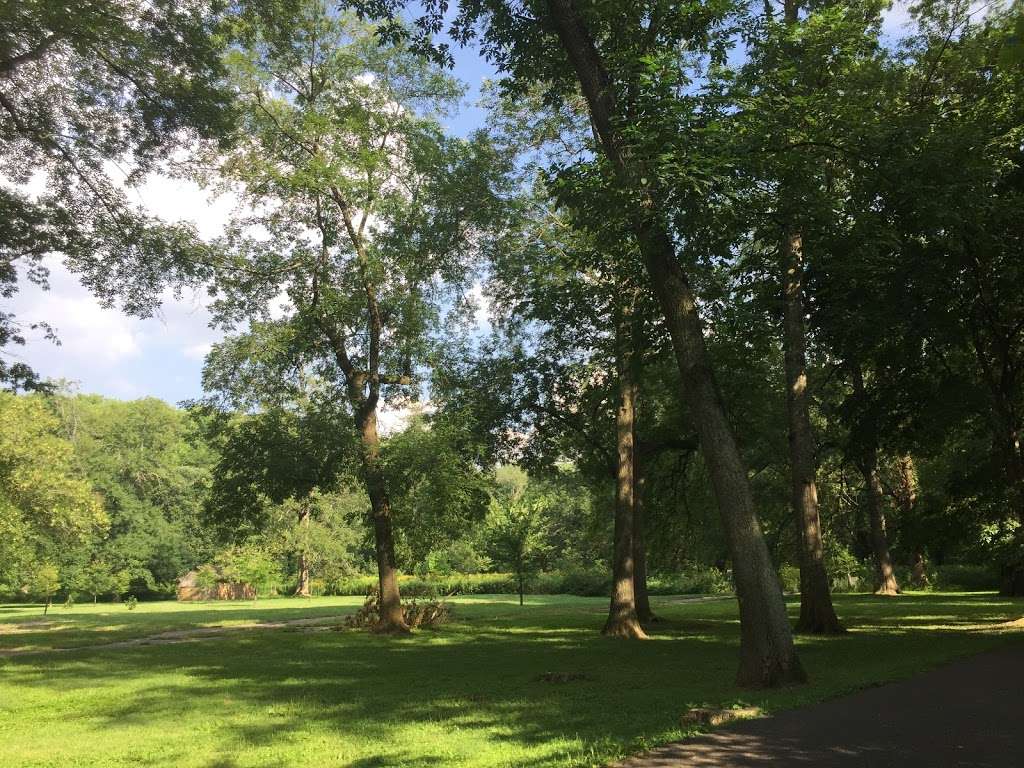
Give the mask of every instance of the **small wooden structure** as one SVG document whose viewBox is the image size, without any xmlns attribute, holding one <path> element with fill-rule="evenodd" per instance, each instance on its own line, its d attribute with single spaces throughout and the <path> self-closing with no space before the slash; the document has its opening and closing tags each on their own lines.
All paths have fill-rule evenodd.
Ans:
<svg viewBox="0 0 1024 768">
<path fill-rule="evenodd" d="M 177 601 L 216 600 L 253 600 L 256 596 L 256 590 L 251 584 L 240 582 L 217 581 L 212 587 L 205 588 L 198 585 L 198 570 L 191 570 L 178 580 Z"/>
</svg>

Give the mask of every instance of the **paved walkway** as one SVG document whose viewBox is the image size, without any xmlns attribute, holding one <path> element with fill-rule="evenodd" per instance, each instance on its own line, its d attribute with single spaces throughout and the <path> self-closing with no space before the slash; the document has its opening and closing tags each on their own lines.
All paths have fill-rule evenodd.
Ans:
<svg viewBox="0 0 1024 768">
<path fill-rule="evenodd" d="M 622 768 L 763 768 L 853 768 L 1024 768 L 1024 646 L 1019 645 L 956 662 L 905 681 L 871 688 L 801 710 L 786 711 L 769 718 L 740 722 L 684 742 L 677 742 L 621 763 Z"/>
</svg>

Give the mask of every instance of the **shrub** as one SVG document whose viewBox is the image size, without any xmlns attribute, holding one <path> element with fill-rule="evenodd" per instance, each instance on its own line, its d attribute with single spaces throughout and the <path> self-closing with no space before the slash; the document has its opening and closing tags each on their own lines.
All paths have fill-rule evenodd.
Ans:
<svg viewBox="0 0 1024 768">
<path fill-rule="evenodd" d="M 648 580 L 648 592 L 653 595 L 670 595 L 675 594 L 708 595 L 731 594 L 734 590 L 730 573 L 713 567 L 694 567 L 674 574 L 661 574 Z"/>
<path fill-rule="evenodd" d="M 974 591 L 997 590 L 1000 585 L 1000 575 L 996 566 L 992 564 L 948 564 L 935 567 L 929 571 L 929 578 L 934 589 L 942 591 Z"/>
<path fill-rule="evenodd" d="M 517 594 L 516 576 L 508 573 L 487 573 L 473 574 L 453 573 L 448 575 L 419 576 L 407 575 L 400 576 L 399 585 L 403 598 L 482 594 Z M 598 565 L 581 565 L 557 571 L 542 572 L 528 582 L 526 591 L 530 594 L 566 594 L 589 597 L 608 597 L 611 591 L 611 576 L 609 570 Z M 664 574 L 649 578 L 649 592 L 654 595 L 688 594 L 701 595 L 715 595 L 730 594 L 734 591 L 730 573 L 711 567 L 695 567 L 689 570 L 674 574 Z M 363 574 L 344 577 L 328 582 L 313 580 L 313 594 L 363 596 L 378 585 L 376 575 Z"/>
<path fill-rule="evenodd" d="M 567 594 L 591 597 L 600 597 L 611 596 L 611 575 L 607 569 L 594 566 L 577 566 L 561 571 L 542 573 L 533 581 L 529 592 L 535 594 Z"/>
<path fill-rule="evenodd" d="M 800 593 L 800 571 L 799 567 L 791 565 L 781 566 L 778 574 L 781 588 L 784 593 Z"/>
</svg>

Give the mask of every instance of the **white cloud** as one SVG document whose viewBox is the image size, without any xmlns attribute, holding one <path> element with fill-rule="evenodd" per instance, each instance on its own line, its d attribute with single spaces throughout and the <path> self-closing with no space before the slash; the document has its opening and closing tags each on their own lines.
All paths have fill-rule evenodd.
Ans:
<svg viewBox="0 0 1024 768">
<path fill-rule="evenodd" d="M 116 363 L 140 355 L 144 336 L 140 328 L 129 318 L 115 311 L 105 309 L 53 258 L 46 260 L 51 271 L 49 292 L 22 281 L 21 290 L 14 302 L 14 309 L 21 323 L 44 321 L 53 327 L 61 343 L 60 355 L 82 362 Z M 42 333 L 33 333 L 29 336 L 39 338 Z"/>
<path fill-rule="evenodd" d="M 910 12 L 910 3 L 898 0 L 882 13 L 882 31 L 884 36 L 893 39 L 898 39 L 909 32 L 912 19 Z"/>
<path fill-rule="evenodd" d="M 182 354 L 189 359 L 203 361 L 212 349 L 213 345 L 209 342 L 200 343 L 189 345 L 182 349 Z"/>
<path fill-rule="evenodd" d="M 411 420 L 417 415 L 429 415 L 435 411 L 437 407 L 427 402 L 413 402 L 406 405 L 396 407 L 382 406 L 378 412 L 378 429 L 381 435 L 385 437 L 401 432 L 408 427 Z"/>
<path fill-rule="evenodd" d="M 131 191 L 150 213 L 172 222 L 189 221 L 195 224 L 201 237 L 208 240 L 223 234 L 224 229 L 239 201 L 235 194 L 213 195 L 190 181 L 159 175 L 150 175 L 143 184 Z"/>
<path fill-rule="evenodd" d="M 288 295 L 286 288 L 282 288 L 279 294 L 269 302 L 268 311 L 272 320 L 281 320 L 287 317 L 293 313 L 295 308 Z"/>
<path fill-rule="evenodd" d="M 27 363 L 45 377 L 79 382 L 81 391 L 133 398 L 149 393 L 173 401 L 197 396 L 201 391 L 200 376 L 202 359 L 222 334 L 209 328 L 209 298 L 203 289 L 177 297 L 171 289 L 164 292 L 161 306 L 153 318 L 144 320 L 126 316 L 116 309 L 103 307 L 63 265 L 59 257 L 47 257 L 46 264 L 50 270 L 50 291 L 45 291 L 21 278 L 18 293 L 0 307 L 0 311 L 13 312 L 23 327 L 41 321 L 52 325 L 60 342 L 59 347 L 46 339 L 42 330 L 26 330 L 27 346 L 10 345 L 3 350 L 4 356 Z M 212 195 L 193 182 L 154 174 L 137 187 L 126 189 L 128 196 L 153 215 L 172 222 L 191 221 L 205 240 L 221 235 L 240 199 L 234 194 Z M 23 189 L 38 195 L 46 183 L 39 173 Z M 111 179 L 123 178 L 122 172 L 110 167 Z"/>
<path fill-rule="evenodd" d="M 46 377 L 79 382 L 81 392 L 94 392 L 122 398 L 152 394 L 172 402 L 200 395 L 201 364 L 206 351 L 223 335 L 209 327 L 208 298 L 203 290 L 176 298 L 168 291 L 156 316 L 144 320 L 124 315 L 117 308 L 104 308 L 55 257 L 48 257 L 45 264 L 50 268 L 50 291 L 45 291 L 25 280 L 20 280 L 19 291 L 3 309 L 13 312 L 23 327 L 42 321 L 52 326 L 60 342 L 59 346 L 47 341 L 42 330 L 26 331 L 27 346 L 22 347 L 10 345 L 4 349 L 4 355 L 25 362 Z"/>
</svg>

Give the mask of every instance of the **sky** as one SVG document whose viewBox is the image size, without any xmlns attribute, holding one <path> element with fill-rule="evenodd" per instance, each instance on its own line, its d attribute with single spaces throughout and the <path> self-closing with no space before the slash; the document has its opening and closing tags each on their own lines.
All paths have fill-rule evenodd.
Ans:
<svg viewBox="0 0 1024 768">
<path fill-rule="evenodd" d="M 167 294 L 158 315 L 148 319 L 129 318 L 115 308 L 103 307 L 62 265 L 59 257 L 49 257 L 50 287 L 46 292 L 22 279 L 19 292 L 0 307 L 0 311 L 13 312 L 21 323 L 44 320 L 53 326 L 60 340 L 59 346 L 47 341 L 40 332 L 26 332 L 27 346 L 9 346 L 3 351 L 10 359 L 29 363 L 41 376 L 73 382 L 78 391 L 125 399 L 153 396 L 172 403 L 200 397 L 203 357 L 223 335 L 210 327 L 203 292 L 188 292 L 179 298 Z M 140 204 L 169 221 L 191 220 L 205 239 L 221 233 L 233 206 L 228 198 L 210 199 L 196 184 L 158 176 L 134 192 Z M 484 112 L 476 105 L 483 80 L 497 76 L 474 48 L 453 47 L 455 75 L 468 86 L 464 107 L 447 121 L 450 131 L 463 136 L 483 124 Z M 885 19 L 887 33 L 894 34 L 909 20 L 904 5 L 897 4 Z"/>
</svg>

